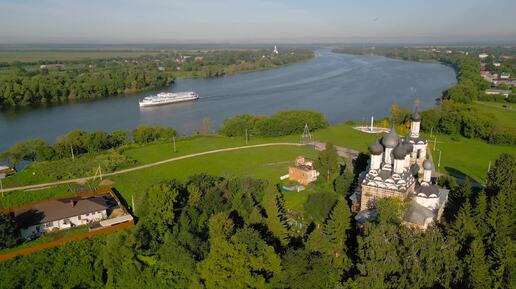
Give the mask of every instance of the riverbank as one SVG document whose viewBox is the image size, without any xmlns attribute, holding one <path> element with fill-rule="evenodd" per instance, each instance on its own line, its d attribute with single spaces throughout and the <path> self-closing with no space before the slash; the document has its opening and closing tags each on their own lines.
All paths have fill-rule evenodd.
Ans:
<svg viewBox="0 0 516 289">
<path fill-rule="evenodd" d="M 102 98 L 96 101 L 75 103 L 71 105 L 53 105 L 40 109 L 21 109 L 0 113 L 0 152 L 15 143 L 32 138 L 42 138 L 53 144 L 58 137 L 78 128 L 87 131 L 108 131 L 133 129 L 140 124 L 153 123 L 176 128 L 179 133 L 190 135 L 197 130 L 202 130 L 202 119 L 210 119 L 213 128 L 218 128 L 224 119 L 241 114 L 269 115 L 279 111 L 297 109 L 323 112 L 333 125 L 349 119 L 360 121 L 368 119 L 374 114 L 376 120 L 390 115 L 387 109 L 393 102 L 405 107 L 412 107 L 415 99 L 420 98 L 422 108 L 434 107 L 436 96 L 456 83 L 456 78 L 452 69 L 442 65 L 399 61 L 385 58 L 357 56 L 332 53 L 328 50 L 317 50 L 318 56 L 299 64 L 286 65 L 273 69 L 257 72 L 243 73 L 208 79 L 178 78 L 170 91 L 197 91 L 201 98 L 195 102 L 164 106 L 140 110 L 137 100 L 149 94 L 143 93 L 122 97 Z"/>
<path fill-rule="evenodd" d="M 3 93 L 0 97 L 0 107 L 11 107 L 45 103 L 65 102 L 69 100 L 78 100 L 97 99 L 162 88 L 171 84 L 177 77 L 210 78 L 242 72 L 257 71 L 274 68 L 307 60 L 313 57 L 313 51 L 305 49 L 286 49 L 281 52 L 274 52 L 263 50 L 169 51 L 161 51 L 156 54 L 144 54 L 131 57 L 125 51 L 121 52 L 122 57 L 109 56 L 112 58 L 98 59 L 92 59 L 86 58 L 60 61 L 54 60 L 41 60 L 30 62 L 21 62 L 15 59 L 10 62 L 0 63 L 0 89 Z M 61 51 L 65 56 L 67 51 Z M 85 56 L 90 55 L 86 50 Z"/>
</svg>

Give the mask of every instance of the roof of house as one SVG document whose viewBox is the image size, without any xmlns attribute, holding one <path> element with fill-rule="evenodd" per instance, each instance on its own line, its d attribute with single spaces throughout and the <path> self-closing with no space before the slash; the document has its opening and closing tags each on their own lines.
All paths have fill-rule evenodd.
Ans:
<svg viewBox="0 0 516 289">
<path fill-rule="evenodd" d="M 421 205 L 414 201 L 412 201 L 409 208 L 406 213 L 404 219 L 405 221 L 410 223 L 419 225 L 424 226 L 427 219 L 431 218 L 434 219 L 437 215 L 437 211 L 431 210 Z"/>
<path fill-rule="evenodd" d="M 290 167 L 293 168 L 298 169 L 303 171 L 308 172 L 315 170 L 312 166 L 304 165 L 294 165 Z"/>
<path fill-rule="evenodd" d="M 72 198 L 68 198 L 48 201 L 21 208 L 14 211 L 14 216 L 16 221 L 20 227 L 24 228 L 38 224 L 42 224 L 54 221 L 76 216 L 108 209 L 109 207 L 104 197 L 93 197 L 85 198 L 76 197 Z"/>
</svg>

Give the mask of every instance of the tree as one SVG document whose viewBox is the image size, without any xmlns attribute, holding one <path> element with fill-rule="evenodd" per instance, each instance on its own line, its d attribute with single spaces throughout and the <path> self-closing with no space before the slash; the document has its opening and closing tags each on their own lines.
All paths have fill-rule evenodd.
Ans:
<svg viewBox="0 0 516 289">
<path fill-rule="evenodd" d="M 18 231 L 15 223 L 13 219 L 8 215 L 0 212 L 0 249 L 8 248 L 13 246 L 17 244 L 18 238 Z"/>
<path fill-rule="evenodd" d="M 376 221 L 381 224 L 393 224 L 397 225 L 401 224 L 401 222 L 406 212 L 407 206 L 401 199 L 395 198 L 382 198 L 376 202 L 375 208 L 376 206 L 377 214 Z"/>
<path fill-rule="evenodd" d="M 308 199 L 304 206 L 305 211 L 308 217 L 312 219 L 320 224 L 322 224 L 328 216 L 331 210 L 337 201 L 337 197 L 335 193 L 314 193 L 309 195 Z"/>
<path fill-rule="evenodd" d="M 181 202 L 181 200 L 184 196 L 184 187 L 176 181 L 170 182 L 163 182 L 157 185 L 153 185 L 146 191 L 142 205 L 138 212 L 140 212 L 142 224 L 146 224 L 152 228 L 151 232 L 155 233 L 154 239 L 163 241 L 165 236 L 175 222 L 176 215 L 175 213 L 175 209 Z"/>
<path fill-rule="evenodd" d="M 265 243 L 260 237 L 258 232 L 250 228 L 243 228 L 235 231 L 234 225 L 231 219 L 224 213 L 220 213 L 213 216 L 210 220 L 210 251 L 207 258 L 202 261 L 199 265 L 200 276 L 204 281 L 206 288 L 266 288 L 266 282 L 269 277 L 280 270 L 280 259 L 275 253 L 273 248 Z"/>
<path fill-rule="evenodd" d="M 347 197 L 349 194 L 353 184 L 354 178 L 355 177 L 352 171 L 348 169 L 345 169 L 343 173 L 336 177 L 334 183 L 334 189 L 336 193 L 343 196 L 343 197 Z"/>
<path fill-rule="evenodd" d="M 473 289 L 480 288 L 491 288 L 491 276 L 489 270 L 489 263 L 485 255 L 485 251 L 483 243 L 481 239 L 475 239 L 471 245 L 471 250 L 466 260 L 468 268 L 469 278 L 469 284 Z"/>
<path fill-rule="evenodd" d="M 499 156 L 494 165 L 488 173 L 487 179 L 486 192 L 490 195 L 496 195 L 499 191 L 504 190 L 509 190 L 516 191 L 516 157 L 510 154 L 504 153 Z"/>
<path fill-rule="evenodd" d="M 129 136 L 127 131 L 120 130 L 116 130 L 111 133 L 111 140 L 114 147 L 117 147 L 122 145 L 129 144 L 130 142 Z"/>
<path fill-rule="evenodd" d="M 332 264 L 329 258 L 317 253 L 311 253 L 305 250 L 289 248 L 282 258 L 281 265 L 282 270 L 273 276 L 270 282 L 270 288 L 281 288 L 288 289 L 292 288 L 307 289 L 317 289 L 338 288 L 340 276 L 339 272 Z"/>
<path fill-rule="evenodd" d="M 287 245 L 288 241 L 288 230 L 286 222 L 285 212 L 284 212 L 282 195 L 275 189 L 270 187 L 266 190 L 263 202 L 266 215 L 266 222 L 267 226 L 272 233 L 280 242 L 283 246 Z"/>
<path fill-rule="evenodd" d="M 326 235 L 327 235 L 332 247 L 334 254 L 336 257 L 344 255 L 345 249 L 346 248 L 345 243 L 347 239 L 347 234 L 351 227 L 350 221 L 351 213 L 349 208 L 347 204 L 343 201 L 339 199 L 331 212 L 329 217 L 324 227 Z"/>
<path fill-rule="evenodd" d="M 338 170 L 338 155 L 336 149 L 334 145 L 330 143 L 326 143 L 326 146 L 324 150 L 320 152 L 318 157 L 315 163 L 315 167 L 320 174 L 319 178 L 327 182 L 329 182 L 335 175 Z"/>
<path fill-rule="evenodd" d="M 346 242 L 348 233 L 351 226 L 351 212 L 348 206 L 344 201 L 340 200 L 335 204 L 326 223 L 324 226 L 324 230 L 328 239 L 337 267 L 344 269 L 348 266 L 351 260 L 348 259 L 346 255 Z"/>
<path fill-rule="evenodd" d="M 358 236 L 358 260 L 356 265 L 360 274 L 357 279 L 360 286 L 359 288 L 381 289 L 386 288 L 397 288 L 397 276 L 402 273 L 402 266 L 400 257 L 397 252 L 400 245 L 400 241 L 397 232 L 398 226 L 388 223 L 382 223 L 378 224 L 370 223 L 366 223 L 363 236 Z"/>
</svg>

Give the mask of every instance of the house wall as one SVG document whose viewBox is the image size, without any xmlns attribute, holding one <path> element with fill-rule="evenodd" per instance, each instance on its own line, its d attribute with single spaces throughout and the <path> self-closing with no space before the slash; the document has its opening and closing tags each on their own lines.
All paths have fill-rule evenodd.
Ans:
<svg viewBox="0 0 516 289">
<path fill-rule="evenodd" d="M 407 190 L 406 192 L 400 192 L 384 188 L 372 187 L 373 186 L 363 185 L 361 186 L 360 209 L 362 211 L 374 207 L 376 200 L 388 197 L 398 198 L 403 200 L 409 195 L 407 194 L 414 192 L 415 184 L 412 184 Z"/>
<path fill-rule="evenodd" d="M 49 232 L 54 231 L 66 229 L 73 227 L 87 224 L 91 222 L 99 221 L 107 218 L 107 211 L 105 210 L 95 212 L 72 217 L 59 220 L 43 224 L 35 225 L 20 230 L 21 237 L 26 239 L 31 237 L 35 237 Z"/>
<path fill-rule="evenodd" d="M 317 172 L 314 170 L 307 171 L 300 169 L 296 167 L 289 167 L 289 179 L 295 181 L 296 181 L 304 185 L 308 185 L 311 182 L 315 181 L 317 177 Z"/>
</svg>

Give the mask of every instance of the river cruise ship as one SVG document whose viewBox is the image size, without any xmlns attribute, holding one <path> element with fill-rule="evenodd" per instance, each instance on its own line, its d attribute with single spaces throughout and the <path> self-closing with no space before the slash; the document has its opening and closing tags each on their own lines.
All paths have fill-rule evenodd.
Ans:
<svg viewBox="0 0 516 289">
<path fill-rule="evenodd" d="M 197 93 L 193 92 L 180 92 L 174 93 L 170 92 L 164 93 L 166 92 L 162 92 L 155 95 L 146 97 L 139 101 L 139 106 L 144 107 L 162 105 L 171 104 L 181 102 L 197 100 L 199 97 Z"/>
</svg>

